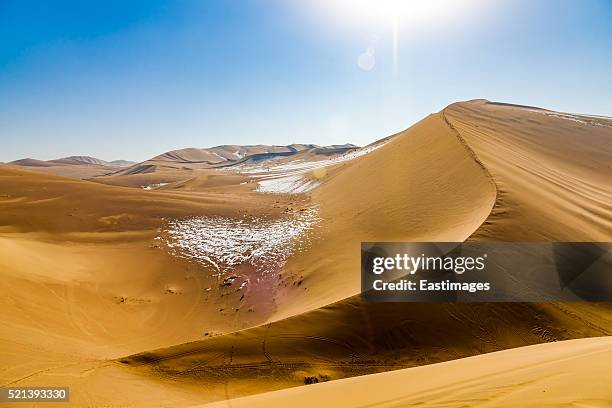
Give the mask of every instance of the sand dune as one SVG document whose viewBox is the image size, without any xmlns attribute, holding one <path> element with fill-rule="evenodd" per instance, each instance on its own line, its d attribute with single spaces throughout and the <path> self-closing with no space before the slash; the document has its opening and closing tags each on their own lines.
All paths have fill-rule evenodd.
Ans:
<svg viewBox="0 0 612 408">
<path fill-rule="evenodd" d="M 89 156 L 72 156 L 59 159 L 44 161 L 29 158 L 18 160 L 8 163 L 9 165 L 23 168 L 29 170 L 38 171 L 49 174 L 78 179 L 86 179 L 111 174 L 125 167 L 131 166 L 136 163 L 123 160 L 117 160 L 109 162 Z"/>
<path fill-rule="evenodd" d="M 358 292 L 359 244 L 360 240 L 445 240 L 486 239 L 483 233 L 494 220 L 510 227 L 521 222 L 523 217 L 533 217 L 520 185 L 511 191 L 502 180 L 516 171 L 510 164 L 501 175 L 491 172 L 480 157 L 487 150 L 475 149 L 447 121 L 445 112 L 430 117 L 394 138 L 383 147 L 367 155 L 332 169 L 311 196 L 321 211 L 320 241 L 310 249 L 293 257 L 280 277 L 275 300 L 277 311 L 269 320 L 298 316 L 237 334 L 138 355 L 125 361 L 154 376 L 161 372 L 188 382 L 211 384 L 222 373 L 230 385 L 223 386 L 223 393 L 235 395 L 302 384 L 305 377 L 337 378 L 447 360 L 481 353 L 549 341 L 610 334 L 612 327 L 611 310 L 608 304 L 465 305 L 361 304 L 358 298 L 341 300 Z M 532 228 L 523 230 L 523 240 L 562 240 L 568 236 L 558 232 L 550 220 L 546 223 L 527 224 Z M 537 157 L 538 149 L 530 149 L 530 171 L 539 172 L 549 164 Z M 593 224 L 591 240 L 601 238 L 594 232 L 602 228 L 609 237 L 611 233 L 604 221 Z M 507 197 L 516 197 L 515 212 L 499 210 Z M 576 162 L 583 162 L 588 173 L 589 155 L 573 155 Z M 540 125 L 539 130 L 550 133 L 553 129 Z M 514 137 L 520 141 L 522 133 L 515 130 Z M 577 191 L 573 200 L 585 200 Z M 557 225 L 563 223 L 562 214 L 558 213 Z M 263 385 L 258 379 L 260 374 L 267 379 Z M 479 107 L 480 102 L 462 104 Z M 382 174 L 394 175 L 386 181 Z M 516 238 L 508 232 L 508 241 Z M 258 367 L 255 372 L 244 367 Z"/>
<path fill-rule="evenodd" d="M 53 166 L 53 163 L 48 163 L 50 162 L 35 159 L 27 158 L 23 159 L 17 160 L 7 163 L 14 166 L 35 167 L 49 167 Z"/>
<path fill-rule="evenodd" d="M 469 153 L 438 113 L 430 116 L 404 132 L 395 136 L 382 147 L 353 161 L 342 163 L 322 179 L 322 186 L 311 193 L 313 201 L 320 209 L 320 215 L 323 220 L 321 244 L 310 251 L 297 255 L 288 265 L 286 274 L 302 278 L 307 291 L 290 290 L 279 295 L 279 317 L 286 317 L 349 297 L 359 292 L 360 241 L 462 241 L 471 235 L 488 216 L 495 201 L 496 192 L 494 184 L 485 170 L 472 159 Z"/>
<path fill-rule="evenodd" d="M 438 407 L 480 406 L 495 407 L 545 407 L 576 406 L 600 407 L 609 406 L 612 398 L 612 381 L 608 378 L 609 363 L 612 359 L 612 337 L 567 341 L 512 349 L 433 365 L 359 377 L 322 384 L 318 384 L 211 404 L 205 407 L 250 407 L 290 406 L 296 408 L 318 406 L 323 402 L 338 407 L 404 407 L 409 406 Z"/>
<path fill-rule="evenodd" d="M 354 151 L 359 148 L 351 144 L 326 146 L 293 144 L 286 146 L 272 146 L 260 145 L 248 146 L 226 145 L 209 148 L 191 148 L 171 151 L 125 169 L 97 177 L 93 181 L 105 184 L 139 188 L 150 186 L 163 186 L 167 189 L 176 189 L 204 191 L 235 190 L 251 191 L 257 189 L 257 182 L 252 174 L 248 175 L 242 170 L 256 168 L 265 170 L 272 166 L 281 166 L 288 163 L 310 163 Z M 223 173 L 211 169 L 224 169 Z"/>
<path fill-rule="evenodd" d="M 81 164 L 104 165 L 111 165 L 111 163 L 100 159 L 88 156 L 71 156 L 51 161 L 52 163 L 72 165 L 77 164 Z"/>
<path fill-rule="evenodd" d="M 295 147 L 289 146 L 269 146 L 263 145 L 247 146 L 226 145 L 210 148 L 190 148 L 171 151 L 155 157 L 151 160 L 156 161 L 168 161 L 180 163 L 201 163 L 211 165 L 231 161 L 239 160 L 250 155 L 264 153 L 292 153 L 306 147 L 299 146 Z"/>
<path fill-rule="evenodd" d="M 612 149 L 610 119 L 596 119 L 580 120 L 584 116 L 555 113 L 551 111 L 530 109 L 481 101 L 451 105 L 443 111 L 444 116 L 476 154 L 481 162 L 494 177 L 499 192 L 495 210 L 473 239 L 517 241 L 608 241 L 612 235 L 612 170 L 611 163 Z M 576 120 L 566 120 L 567 116 Z"/>
<path fill-rule="evenodd" d="M 121 361 L 153 379 L 160 376 L 174 379 L 193 386 L 206 384 L 206 393 L 200 397 L 213 399 L 232 397 L 302 385 L 308 377 L 325 381 L 434 363 L 532 344 L 576 338 L 612 334 L 612 307 L 608 305 L 579 305 L 575 307 L 564 305 L 538 304 L 455 304 L 445 303 L 383 304 L 363 304 L 355 298 L 275 323 L 237 333 L 132 356 Z"/>
<path fill-rule="evenodd" d="M 271 155 L 288 156 L 300 152 L 316 150 L 325 150 L 329 148 L 333 150 L 351 150 L 357 146 L 349 145 L 322 147 L 311 144 L 293 144 L 285 146 L 251 145 L 242 146 L 236 145 L 225 145 L 208 148 L 190 148 L 171 151 L 155 157 L 150 161 L 165 161 L 185 164 L 198 163 L 210 165 L 229 164 L 233 162 L 239 162 L 250 157 L 258 157 L 263 158 L 267 155 Z"/>
<path fill-rule="evenodd" d="M 213 169 L 198 149 L 142 163 L 92 183 L 0 166 L 0 262 L 2 301 L 1 358 L 11 369 L 0 372 L 3 384 L 70 384 L 76 405 L 188 406 L 302 385 L 309 378 L 324 381 L 394 370 L 400 371 L 337 381 L 239 400 L 235 404 L 285 405 L 295 393 L 316 406 L 337 394 L 377 388 L 380 381 L 414 381 L 418 396 L 399 387 L 391 404 L 405 404 L 422 395 L 441 404 L 459 405 L 485 394 L 492 404 L 509 405 L 522 395 L 545 405 L 559 403 L 550 395 L 539 397 L 538 387 L 516 385 L 520 372 L 535 377 L 555 376 L 567 366 L 546 362 L 566 358 L 586 368 L 594 365 L 587 350 L 603 347 L 598 359 L 609 361 L 609 343 L 603 340 L 547 344 L 534 349 L 513 349 L 539 343 L 612 334 L 612 304 L 363 304 L 359 299 L 359 242 L 364 241 L 526 241 L 609 240 L 612 236 L 610 119 L 479 101 L 454 104 L 370 149 L 347 160 L 300 145 L 292 155 L 263 164 L 236 156 L 233 145 L 216 154 L 235 164 L 234 169 Z M 252 251 L 268 248 L 255 238 L 272 232 L 248 227 L 259 219 L 263 228 L 308 211 L 317 219 L 290 242 L 300 248 L 268 272 L 251 263 L 235 264 L 237 251 L 211 243 L 221 227 L 233 231 L 249 230 L 254 239 L 234 242 Z M 296 175 L 315 184 L 311 191 L 258 192 L 261 181 Z M 455 391 L 445 400 L 425 387 L 431 375 Z M 597 402 L 607 398 L 598 387 L 583 386 L 579 395 Z M 171 234 L 173 227 L 195 227 L 182 247 Z M 472 379 L 464 394 L 456 390 L 462 370 Z M 372 394 L 370 404 L 383 404 L 384 394 Z M 482 367 L 485 363 L 508 373 L 496 375 Z M 20 352 L 32 357 L 25 365 L 14 358 Z M 556 391 L 564 381 L 545 380 Z M 310 389 L 331 390 L 322 396 L 312 395 Z M 223 265 L 232 267 L 223 276 L 215 277 Z M 200 259 L 211 258 L 217 267 Z"/>
</svg>

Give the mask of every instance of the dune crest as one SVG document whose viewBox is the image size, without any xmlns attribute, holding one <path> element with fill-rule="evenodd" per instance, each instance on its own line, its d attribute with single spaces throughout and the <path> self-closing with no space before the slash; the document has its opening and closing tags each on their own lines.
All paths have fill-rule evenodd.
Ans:
<svg viewBox="0 0 612 408">
<path fill-rule="evenodd" d="M 608 241 L 612 235 L 612 168 L 609 161 L 612 156 L 612 120 L 570 115 L 574 121 L 563 119 L 569 115 L 548 111 L 479 101 L 449 105 L 443 112 L 445 118 L 475 152 L 481 162 L 494 177 L 499 193 L 498 200 L 491 216 L 472 238 L 495 241 Z"/>
</svg>

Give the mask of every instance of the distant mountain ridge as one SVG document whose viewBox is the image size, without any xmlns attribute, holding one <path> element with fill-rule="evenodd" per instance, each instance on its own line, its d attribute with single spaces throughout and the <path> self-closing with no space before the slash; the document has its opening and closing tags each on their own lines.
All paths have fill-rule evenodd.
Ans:
<svg viewBox="0 0 612 408">
<path fill-rule="evenodd" d="M 206 148 L 187 148 L 174 150 L 161 154 L 150 159 L 119 170 L 112 175 L 121 176 L 155 173 L 159 168 L 182 166 L 204 168 L 220 168 L 257 162 L 272 161 L 311 160 L 322 159 L 330 156 L 343 154 L 361 148 L 358 146 L 349 143 L 341 145 L 320 146 L 315 144 L 293 144 L 281 146 L 277 145 L 223 145 Z"/>
<path fill-rule="evenodd" d="M 202 163 L 212 165 L 220 165 L 238 162 L 250 157 L 251 158 L 261 160 L 277 156 L 290 156 L 294 154 L 310 150 L 325 154 L 326 150 L 337 152 L 354 150 L 360 147 L 349 143 L 342 145 L 320 146 L 313 144 L 292 144 L 283 146 L 273 145 L 223 145 L 207 148 L 188 148 L 175 150 L 164 153 L 153 158 L 149 161 L 168 161 L 178 163 Z"/>
<path fill-rule="evenodd" d="M 102 166 L 109 167 L 128 167 L 137 163 L 124 160 L 116 160 L 108 162 L 91 156 L 71 156 L 63 158 L 45 161 L 29 158 L 21 159 L 10 162 L 7 164 L 28 167 L 46 167 L 59 166 L 82 165 Z"/>
<path fill-rule="evenodd" d="M 338 145 L 321 146 L 314 144 L 299 144 L 295 143 L 287 145 L 223 145 L 206 148 L 186 148 L 169 151 L 142 162 L 135 162 L 123 160 L 106 161 L 92 156 L 71 156 L 47 161 L 30 158 L 16 160 L 6 164 L 60 176 L 81 179 L 91 179 L 103 176 L 129 176 L 155 173 L 160 168 L 228 168 L 233 166 L 250 165 L 269 161 L 277 164 L 292 161 L 313 161 L 320 160 L 354 151 L 361 147 L 349 143 Z"/>
</svg>

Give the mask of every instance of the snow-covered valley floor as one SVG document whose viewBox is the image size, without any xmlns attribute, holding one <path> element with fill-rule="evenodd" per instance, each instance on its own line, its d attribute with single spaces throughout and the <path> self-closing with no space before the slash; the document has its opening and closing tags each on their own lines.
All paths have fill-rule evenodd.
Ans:
<svg viewBox="0 0 612 408">
<path fill-rule="evenodd" d="M 170 221 L 159 239 L 163 240 L 173 255 L 186 257 L 214 270 L 217 276 L 227 275 L 243 264 L 249 264 L 256 270 L 259 277 L 280 269 L 286 262 L 290 256 L 310 245 L 311 238 L 308 233 L 319 220 L 317 209 L 313 207 L 297 211 L 284 213 L 280 218 L 272 220 L 250 217 L 235 219 L 220 217 L 196 217 Z"/>
</svg>

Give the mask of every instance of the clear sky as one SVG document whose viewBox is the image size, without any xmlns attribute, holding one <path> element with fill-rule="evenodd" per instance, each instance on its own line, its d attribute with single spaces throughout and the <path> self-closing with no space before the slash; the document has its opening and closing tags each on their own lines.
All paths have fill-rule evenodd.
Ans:
<svg viewBox="0 0 612 408">
<path fill-rule="evenodd" d="M 352 143 L 363 145 L 405 128 L 454 101 L 479 98 L 544 107 L 564 111 L 612 116 L 612 1 L 582 0 L 228 0 L 220 1 L 158 0 L 50 1 L 0 0 L 0 162 L 26 157 L 49 159 L 73 155 L 90 155 L 107 160 L 127 159 L 140 161 L 171 149 L 229 144 Z"/>
</svg>

